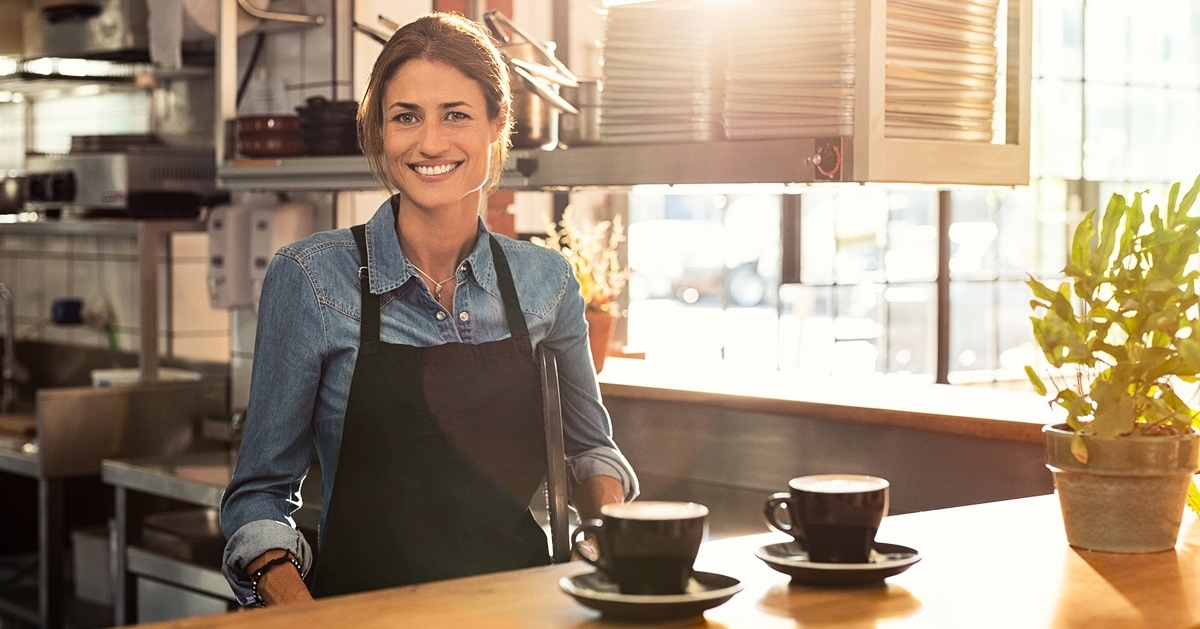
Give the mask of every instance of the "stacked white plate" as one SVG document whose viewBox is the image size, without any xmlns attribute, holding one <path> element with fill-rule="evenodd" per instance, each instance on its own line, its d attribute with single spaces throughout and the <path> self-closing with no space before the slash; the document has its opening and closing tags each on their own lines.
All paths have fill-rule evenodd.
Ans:
<svg viewBox="0 0 1200 629">
<path fill-rule="evenodd" d="M 602 142 L 608 144 L 686 141 L 708 141 L 720 138 L 720 93 L 722 52 L 716 36 L 719 17 L 707 0 L 663 0 L 656 2 L 616 6 L 608 9 L 603 57 L 603 113 L 601 125 Z"/>
<path fill-rule="evenodd" d="M 890 137 L 988 142 L 992 138 L 997 79 L 998 50 L 996 44 L 996 25 L 999 0 L 890 0 L 887 4 L 887 32 L 885 98 L 885 135 Z"/>
<path fill-rule="evenodd" d="M 723 105 L 723 121 L 726 138 L 741 139 L 852 134 L 854 110 L 855 61 L 854 0 L 753 0 L 732 5 L 726 21 L 729 34 Z"/>
</svg>

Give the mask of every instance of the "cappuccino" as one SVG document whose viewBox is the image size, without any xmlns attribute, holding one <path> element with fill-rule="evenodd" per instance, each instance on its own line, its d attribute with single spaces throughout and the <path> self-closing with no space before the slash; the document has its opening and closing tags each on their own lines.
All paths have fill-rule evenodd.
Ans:
<svg viewBox="0 0 1200 629">
<path fill-rule="evenodd" d="M 764 507 L 764 517 L 768 527 L 792 535 L 798 545 L 807 552 L 809 560 L 818 563 L 868 563 L 878 527 L 888 510 L 890 484 L 886 479 L 863 475 L 828 474 L 792 478 L 788 484 L 790 491 L 771 494 Z M 786 518 L 780 517 L 786 512 Z"/>
</svg>

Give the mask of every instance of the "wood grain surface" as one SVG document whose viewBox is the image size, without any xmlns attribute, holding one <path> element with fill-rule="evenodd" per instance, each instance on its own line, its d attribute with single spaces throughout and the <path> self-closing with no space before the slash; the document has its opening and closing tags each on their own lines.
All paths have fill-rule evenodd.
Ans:
<svg viewBox="0 0 1200 629">
<path fill-rule="evenodd" d="M 798 586 L 753 556 L 758 547 L 787 539 L 773 532 L 705 543 L 696 568 L 741 579 L 746 588 L 726 603 L 692 619 L 645 624 L 608 621 L 560 591 L 559 578 L 585 572 L 591 567 L 577 563 L 426 584 L 328 599 L 292 608 L 250 610 L 147 626 L 187 628 L 406 627 L 571 628 L 612 627 L 706 627 L 711 629 L 848 628 L 1179 629 L 1200 627 L 1200 525 L 1193 514 L 1186 512 L 1177 549 L 1166 553 L 1125 555 L 1078 551 L 1067 545 L 1054 495 L 886 517 L 877 540 L 917 548 L 923 559 L 909 570 L 873 587 L 823 588 Z"/>
</svg>

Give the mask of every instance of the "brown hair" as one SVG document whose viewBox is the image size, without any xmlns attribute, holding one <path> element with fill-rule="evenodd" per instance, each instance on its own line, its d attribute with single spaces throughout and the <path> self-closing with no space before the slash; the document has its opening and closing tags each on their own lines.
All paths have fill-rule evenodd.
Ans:
<svg viewBox="0 0 1200 629">
<path fill-rule="evenodd" d="M 390 174 L 383 147 L 383 101 L 386 85 L 403 64 L 414 59 L 423 59 L 445 63 L 455 68 L 479 85 L 485 98 L 488 118 L 493 121 L 503 113 L 506 118 L 499 139 L 490 147 L 491 165 L 485 189 L 488 193 L 496 188 L 509 148 L 512 125 L 510 80 L 507 65 L 485 29 L 479 24 L 455 13 L 433 12 L 422 16 L 397 30 L 384 46 L 374 64 L 357 116 L 358 139 L 375 179 L 390 191 L 395 191 L 397 187 Z"/>
</svg>

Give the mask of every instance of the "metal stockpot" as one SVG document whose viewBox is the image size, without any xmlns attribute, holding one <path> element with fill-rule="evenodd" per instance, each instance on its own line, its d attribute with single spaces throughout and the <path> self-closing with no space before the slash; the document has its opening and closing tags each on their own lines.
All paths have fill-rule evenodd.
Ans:
<svg viewBox="0 0 1200 629">
<path fill-rule="evenodd" d="M 513 147 L 553 149 L 558 145 L 559 111 L 578 113 L 574 106 L 558 94 L 558 85 L 577 86 L 577 79 L 540 42 L 528 36 L 498 11 L 491 11 L 484 15 L 484 20 L 494 36 L 500 43 L 498 47 L 508 64 L 512 78 L 512 112 L 514 119 Z"/>
</svg>

